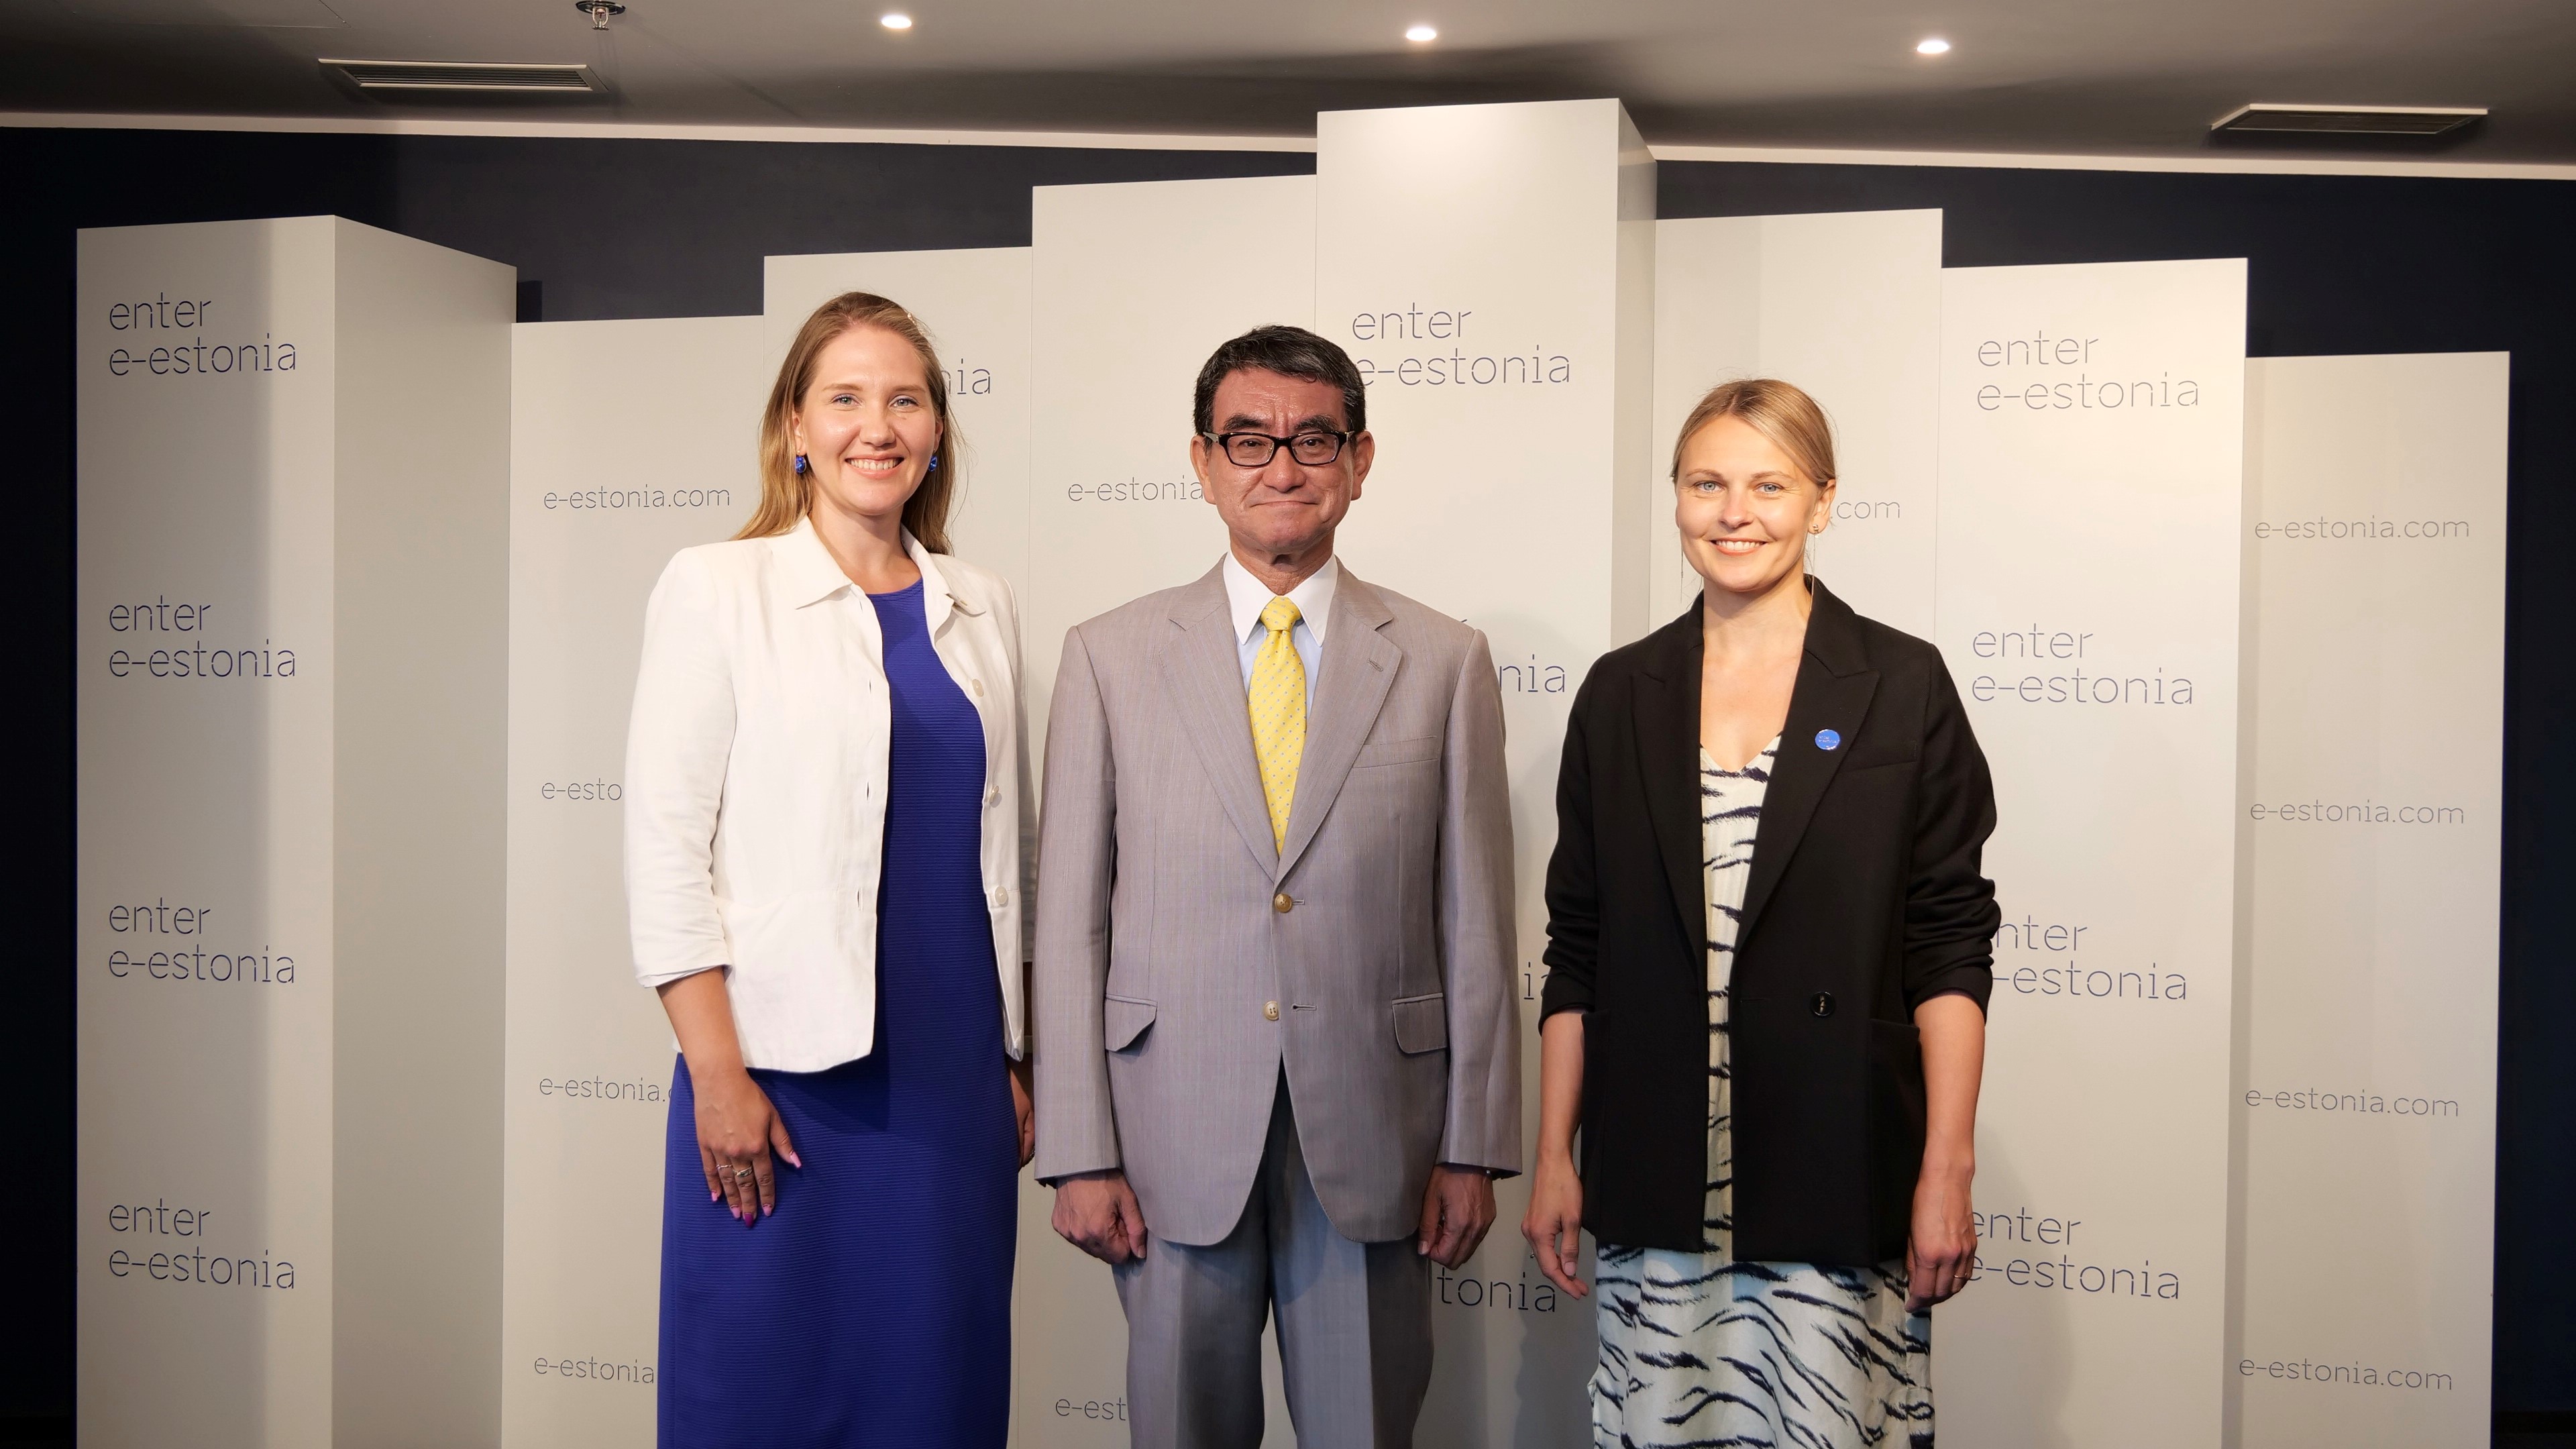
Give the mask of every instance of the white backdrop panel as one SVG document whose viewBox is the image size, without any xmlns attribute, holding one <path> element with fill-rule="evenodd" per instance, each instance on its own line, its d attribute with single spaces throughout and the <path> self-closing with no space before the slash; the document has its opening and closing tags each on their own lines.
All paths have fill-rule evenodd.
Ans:
<svg viewBox="0 0 2576 1449">
<path fill-rule="evenodd" d="M 758 498 L 754 442 L 778 355 L 761 317 L 525 324 L 514 329 L 505 1248 L 503 1441 L 549 1449 L 625 1449 L 653 1438 L 662 1146 L 676 1052 L 658 1001 L 633 978 L 622 883 L 622 765 L 647 595 L 678 549 L 732 536 Z"/>
<path fill-rule="evenodd" d="M 2484 1442 L 2489 1409 L 2506 500 L 2507 356 L 2487 354 L 2259 359 L 2248 364 L 2248 557 L 2256 609 L 2251 795 L 2243 813 L 2253 883 L 2246 1078 L 2236 1099 L 2245 1137 L 2241 1330 L 2228 1381 L 2241 1398 L 2242 1443 L 2401 1446 Z"/>
<path fill-rule="evenodd" d="M 1979 1139 L 1980 1278 L 1942 1317 L 1935 1366 L 1945 1436 L 1980 1445 L 2172 1446 L 2220 1438 L 2226 1253 L 2245 264 L 2210 261 L 1956 270 L 1944 274 L 1937 636 L 1995 771 L 2001 825 L 1985 857 L 2004 905 Z"/>
<path fill-rule="evenodd" d="M 1633 429 L 1648 417 L 1652 169 L 1622 109 L 1607 101 L 1335 113 L 1320 117 L 1316 303 L 1317 329 L 1349 349 L 1367 377 L 1378 464 L 1342 535 L 1340 551 L 1358 575 L 1466 619 L 1489 636 L 1503 688 L 1517 845 L 1526 1092 L 1535 1104 L 1538 959 L 1544 945 L 1543 871 L 1554 840 L 1554 786 L 1567 706 L 1589 663 L 1644 625 L 1644 501 L 1619 483 L 1638 467 L 1637 438 L 1619 436 L 1623 401 Z M 1435 1269 L 1437 1361 L 1419 1435 L 1426 1445 L 1563 1445 L 1589 1435 L 1585 1384 L 1595 1352 L 1590 1301 L 1563 1300 L 1544 1280 L 1515 1228 L 1526 1205 L 1526 1178 L 1504 1183 L 1495 1231 L 1462 1270 Z"/>
<path fill-rule="evenodd" d="M 334 217 L 85 231 L 79 239 L 78 976 L 78 1402 L 85 1443 L 311 1446 L 405 1430 L 438 1439 L 488 1438 L 496 1413 L 499 1219 L 486 1185 L 497 1172 L 498 993 L 509 268 Z"/>
<path fill-rule="evenodd" d="M 84 231 L 79 241 L 79 894 L 78 1415 L 87 1443 L 318 1446 L 331 1442 L 332 688 L 335 302 L 331 221 L 306 220 Z M 118 661 L 205 646 L 264 655 L 271 668 L 194 678 Z M 170 372 L 165 349 L 204 342 L 259 355 L 259 365 Z M 245 1284 L 171 1275 L 171 1254 L 267 1264 Z M 149 320 L 110 314 L 141 300 Z"/>
<path fill-rule="evenodd" d="M 1198 487 L 1188 459 L 1193 385 L 1200 367 L 1219 343 L 1263 323 L 1309 324 L 1313 314 L 1313 178 L 1296 176 L 1035 188 L 1030 329 L 1032 477 L 1028 502 L 1029 584 L 1023 596 L 1031 730 L 1042 761 L 1045 715 L 1066 629 L 1142 594 L 1186 582 L 1215 565 L 1226 547 L 1223 524 Z M 1069 1247 L 1048 1227 L 1053 1194 L 1023 1177 L 1014 1315 L 1015 1432 L 1023 1445 L 1110 1445 L 1126 1443 L 1125 1325 L 1106 1267 Z M 1289 1442 L 1274 1356 L 1269 1363 L 1271 1443 Z"/>
<path fill-rule="evenodd" d="M 1697 596 L 1700 581 L 1681 556 L 1672 522 L 1671 449 L 1687 412 L 1711 386 L 1740 377 L 1767 376 L 1795 383 L 1819 400 L 1835 427 L 1840 478 L 1833 523 L 1810 547 L 1811 568 L 1861 613 L 1922 638 L 1933 634 L 1941 293 L 1941 212 L 1922 210 L 1666 220 L 1656 223 L 1654 423 L 1641 485 L 1654 531 L 1652 621 L 1669 620 Z"/>
</svg>

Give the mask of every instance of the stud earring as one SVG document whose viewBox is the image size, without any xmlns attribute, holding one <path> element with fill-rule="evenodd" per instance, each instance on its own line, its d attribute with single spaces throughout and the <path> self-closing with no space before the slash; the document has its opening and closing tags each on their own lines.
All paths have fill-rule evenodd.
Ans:
<svg viewBox="0 0 2576 1449">
<path fill-rule="evenodd" d="M 936 453 L 931 455 L 928 464 L 928 470 L 935 470 L 939 467 L 940 459 L 940 455 Z"/>
<path fill-rule="evenodd" d="M 806 474 L 809 470 L 806 456 L 800 453 L 793 458 L 793 468 L 795 473 L 800 476 Z"/>
</svg>

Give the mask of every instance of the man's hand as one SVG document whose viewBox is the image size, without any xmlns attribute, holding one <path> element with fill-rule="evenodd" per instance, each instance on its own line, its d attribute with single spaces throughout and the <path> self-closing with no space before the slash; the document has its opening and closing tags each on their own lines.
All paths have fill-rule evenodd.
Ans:
<svg viewBox="0 0 2576 1449">
<path fill-rule="evenodd" d="M 1140 1205 L 1121 1171 L 1111 1170 L 1065 1178 L 1058 1183 L 1051 1222 L 1058 1234 L 1087 1253 L 1114 1266 L 1146 1256 L 1147 1233 Z M 1492 1212 L 1489 1191 L 1486 1214 L 1489 1220 Z"/>
<path fill-rule="evenodd" d="M 1436 1165 L 1426 1191 L 1416 1251 L 1451 1269 L 1458 1268 L 1474 1253 L 1496 1218 L 1496 1204 L 1490 1177 L 1482 1168 Z"/>
</svg>

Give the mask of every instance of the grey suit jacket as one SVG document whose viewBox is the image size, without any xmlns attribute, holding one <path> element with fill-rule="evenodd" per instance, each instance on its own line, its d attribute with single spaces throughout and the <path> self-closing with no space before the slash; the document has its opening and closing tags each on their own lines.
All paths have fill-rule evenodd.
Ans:
<svg viewBox="0 0 2576 1449">
<path fill-rule="evenodd" d="M 1307 1168 L 1332 1224 L 1353 1241 L 1385 1241 L 1414 1233 L 1431 1170 L 1439 1162 L 1518 1171 L 1521 1117 L 1511 832 L 1499 689 L 1484 636 L 1460 622 L 1354 578 L 1344 567 L 1322 651 L 1284 851 L 1275 847 L 1255 764 L 1239 658 L 1220 572 L 1135 601 L 1068 632 L 1047 732 L 1036 932 L 1037 1171 L 1041 1180 L 1123 1167 L 1154 1237 L 1210 1245 L 1232 1231 L 1253 1185 L 1283 1065 Z"/>
</svg>

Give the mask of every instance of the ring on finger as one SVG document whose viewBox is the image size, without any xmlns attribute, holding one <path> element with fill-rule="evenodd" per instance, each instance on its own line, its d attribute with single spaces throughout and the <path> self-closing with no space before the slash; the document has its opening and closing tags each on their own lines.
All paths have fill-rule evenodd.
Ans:
<svg viewBox="0 0 2576 1449">
<path fill-rule="evenodd" d="M 735 1165 L 732 1170 L 733 1177 L 738 1180 L 750 1178 L 753 1174 L 752 1169 L 744 1165 Z"/>
</svg>

